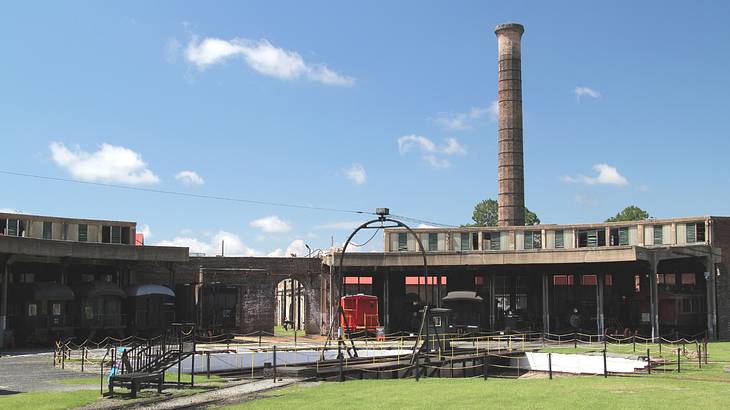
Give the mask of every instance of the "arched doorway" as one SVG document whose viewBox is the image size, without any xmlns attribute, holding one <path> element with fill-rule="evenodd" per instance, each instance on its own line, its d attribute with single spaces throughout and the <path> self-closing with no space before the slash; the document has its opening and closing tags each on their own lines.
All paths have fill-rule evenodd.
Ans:
<svg viewBox="0 0 730 410">
<path fill-rule="evenodd" d="M 276 286 L 275 293 L 275 326 L 286 331 L 296 329 L 298 332 L 304 330 L 306 322 L 306 316 L 305 289 L 302 283 L 295 279 L 289 278 L 280 281 Z"/>
</svg>

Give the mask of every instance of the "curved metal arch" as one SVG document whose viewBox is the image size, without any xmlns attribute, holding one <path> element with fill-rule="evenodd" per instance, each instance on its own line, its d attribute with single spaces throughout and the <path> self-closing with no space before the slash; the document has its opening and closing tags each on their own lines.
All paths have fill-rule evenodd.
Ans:
<svg viewBox="0 0 730 410">
<path fill-rule="evenodd" d="M 415 237 L 422 255 L 424 268 L 424 294 L 425 298 L 424 302 L 425 306 L 428 306 L 429 299 L 428 284 L 428 267 L 425 249 L 418 235 L 407 225 L 400 221 L 382 216 L 377 219 L 368 221 L 362 224 L 353 231 L 347 239 L 344 245 L 340 256 L 339 267 L 339 289 L 340 297 L 342 297 L 344 293 L 344 276 L 343 263 L 347 247 L 355 235 L 362 229 L 375 229 L 395 227 L 402 227 Z M 382 222 L 390 222 L 395 224 L 395 226 L 382 226 Z M 381 222 L 381 226 L 369 226 L 370 224 Z"/>
</svg>

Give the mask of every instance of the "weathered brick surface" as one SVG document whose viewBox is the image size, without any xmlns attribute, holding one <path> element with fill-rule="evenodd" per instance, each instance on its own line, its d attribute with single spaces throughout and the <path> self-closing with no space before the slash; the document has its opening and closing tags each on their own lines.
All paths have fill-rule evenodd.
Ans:
<svg viewBox="0 0 730 410">
<path fill-rule="evenodd" d="M 131 283 L 153 283 L 169 286 L 199 283 L 201 275 L 203 285 L 213 282 L 219 282 L 238 287 L 238 302 L 236 316 L 237 331 L 245 333 L 261 330 L 272 332 L 274 326 L 275 292 L 276 285 L 282 280 L 292 278 L 297 280 L 304 286 L 305 308 L 304 316 L 306 320 L 305 329 L 306 333 L 319 334 L 322 329 L 322 317 L 321 313 L 322 299 L 321 289 L 323 269 L 322 261 L 318 258 L 279 258 L 257 257 L 192 257 L 188 262 L 167 265 L 137 264 L 132 269 Z M 174 271 L 174 283 L 171 283 L 170 269 Z"/>
</svg>

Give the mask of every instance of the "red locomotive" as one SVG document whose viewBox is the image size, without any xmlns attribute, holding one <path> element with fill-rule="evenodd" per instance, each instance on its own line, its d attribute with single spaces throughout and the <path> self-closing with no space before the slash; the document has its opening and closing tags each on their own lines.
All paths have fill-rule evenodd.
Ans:
<svg viewBox="0 0 730 410">
<path fill-rule="evenodd" d="M 378 300 L 377 296 L 365 295 L 361 293 L 356 295 L 349 295 L 341 297 L 340 304 L 344 312 L 344 317 L 340 317 L 340 325 L 344 330 L 346 326 L 345 319 L 347 319 L 347 324 L 351 331 L 359 331 L 376 332 L 376 328 L 380 327 L 378 316 Z"/>
</svg>

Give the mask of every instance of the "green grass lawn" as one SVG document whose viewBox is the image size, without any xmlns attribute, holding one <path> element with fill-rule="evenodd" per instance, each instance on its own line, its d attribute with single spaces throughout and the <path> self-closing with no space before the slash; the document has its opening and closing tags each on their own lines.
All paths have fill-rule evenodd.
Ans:
<svg viewBox="0 0 730 410">
<path fill-rule="evenodd" d="M 502 408 L 727 408 L 730 404 L 730 374 L 723 369 L 730 366 L 730 343 L 713 343 L 709 345 L 710 363 L 700 370 L 695 362 L 688 359 L 681 373 L 660 371 L 649 376 L 612 376 L 607 379 L 599 376 L 564 376 L 549 380 L 545 378 L 519 379 L 448 379 L 426 378 L 417 383 L 414 379 L 348 381 L 344 383 L 326 382 L 314 387 L 295 386 L 269 393 L 266 397 L 231 407 L 245 409 L 298 407 L 297 408 L 481 408 L 489 405 Z M 576 352 L 571 346 L 554 349 L 563 353 Z M 670 350 L 664 345 L 662 350 L 669 360 Z M 616 351 L 623 352 L 628 346 L 616 346 Z M 580 346 L 578 351 L 597 350 Z"/>
<path fill-rule="evenodd" d="M 274 329 L 274 335 L 277 336 L 282 337 L 286 336 L 291 337 L 293 338 L 295 333 L 294 329 L 290 328 L 287 330 L 282 326 L 275 326 Z M 302 330 L 298 330 L 297 332 L 296 330 L 297 337 L 305 336 L 305 332 Z"/>
<path fill-rule="evenodd" d="M 52 392 L 34 392 L 0 396 L 0 408 L 6 409 L 21 410 L 27 409 L 36 410 L 69 409 L 84 406 L 95 402 L 100 396 L 98 390 L 80 390 L 76 391 Z"/>
</svg>

